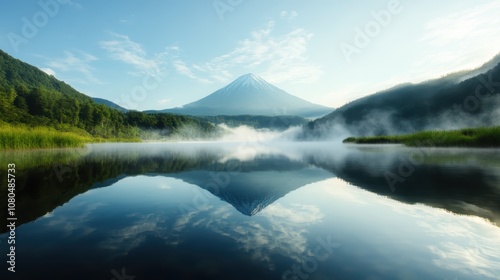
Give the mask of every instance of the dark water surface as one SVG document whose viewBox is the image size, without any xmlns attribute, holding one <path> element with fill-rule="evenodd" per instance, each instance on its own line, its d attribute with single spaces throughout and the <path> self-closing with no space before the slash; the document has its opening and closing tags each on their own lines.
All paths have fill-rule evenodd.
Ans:
<svg viewBox="0 0 500 280">
<path fill-rule="evenodd" d="M 0 153 L 0 172 L 6 179 L 6 163 L 16 163 L 16 218 L 16 274 L 6 271 L 8 229 L 3 225 L 0 234 L 2 279 L 113 279 L 117 280 L 194 279 L 500 279 L 500 149 L 415 149 L 398 146 L 345 146 L 327 143 L 281 144 L 259 145 L 255 143 L 212 144 L 208 143 L 148 143 L 144 144 L 100 144 L 81 149 Z M 7 216 L 7 185 L 2 183 L 0 193 L 2 199 L 1 220 L 5 223 Z"/>
</svg>

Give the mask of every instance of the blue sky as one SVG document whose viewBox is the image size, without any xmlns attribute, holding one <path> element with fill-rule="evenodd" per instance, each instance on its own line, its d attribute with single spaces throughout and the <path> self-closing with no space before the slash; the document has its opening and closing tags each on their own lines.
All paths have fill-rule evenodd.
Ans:
<svg viewBox="0 0 500 280">
<path fill-rule="evenodd" d="M 418 82 L 456 71 L 479 66 L 500 52 L 500 1 L 444 0 L 440 1 L 392 0 L 348 1 L 326 0 L 309 1 L 299 0 L 247 0 L 133 1 L 61 0 L 15 1 L 0 0 L 0 49 L 51 74 L 90 96 L 105 98 L 125 107 L 139 110 L 171 108 L 195 101 L 224 86 L 239 76 L 252 72 L 292 94 L 319 104 L 336 107 L 363 96 L 405 82 Z"/>
</svg>

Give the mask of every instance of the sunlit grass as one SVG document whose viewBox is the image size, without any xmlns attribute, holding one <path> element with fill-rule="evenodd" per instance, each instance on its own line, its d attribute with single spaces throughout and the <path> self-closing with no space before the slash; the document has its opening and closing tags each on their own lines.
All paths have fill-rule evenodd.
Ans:
<svg viewBox="0 0 500 280">
<path fill-rule="evenodd" d="M 0 149 L 5 150 L 32 149 L 61 148 L 71 148 L 82 147 L 87 143 L 116 142 L 140 142 L 141 140 L 137 138 L 110 138 L 108 139 L 91 137 L 89 134 L 82 130 L 81 132 L 77 130 L 71 131 L 61 131 L 47 127 L 39 127 L 15 126 L 5 125 L 0 125 Z"/>
<path fill-rule="evenodd" d="M 54 129 L 43 127 L 37 127 L 33 128 L 27 127 L 0 126 L 0 149 L 23 149 L 46 148 L 60 148 L 81 147 L 86 143 L 90 142 L 91 138 L 79 135 L 73 132 L 61 132 Z"/>
<path fill-rule="evenodd" d="M 346 143 L 369 144 L 403 144 L 407 146 L 423 146 L 446 147 L 500 147 L 500 127 L 484 127 L 480 128 L 472 128 L 447 131 L 424 131 L 411 134 L 390 136 L 356 137 L 351 137 L 347 138 L 342 142 Z"/>
</svg>

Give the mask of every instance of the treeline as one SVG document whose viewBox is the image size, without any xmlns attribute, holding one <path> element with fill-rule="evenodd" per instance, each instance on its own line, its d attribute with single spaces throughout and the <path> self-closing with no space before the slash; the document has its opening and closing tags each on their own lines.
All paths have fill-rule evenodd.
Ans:
<svg viewBox="0 0 500 280">
<path fill-rule="evenodd" d="M 479 128 L 469 128 L 457 130 L 441 131 L 423 131 L 410 134 L 387 136 L 388 135 L 365 137 L 350 137 L 343 140 L 343 143 L 368 144 L 403 144 L 412 147 L 486 147 L 500 147 L 500 127 L 483 127 Z"/>
<path fill-rule="evenodd" d="M 10 124 L 24 124 L 30 126 L 48 126 L 63 131 L 87 133 L 95 137 L 108 138 L 133 138 L 140 137 L 142 130 L 160 130 L 166 135 L 174 134 L 185 126 L 203 133 L 215 133 L 217 129 L 214 125 L 202 120 L 189 117 L 170 114 L 155 114 L 149 115 L 145 113 L 133 111 L 125 113 L 94 102 L 91 98 L 77 91 L 65 83 L 54 78 L 35 67 L 13 58 L 6 53 L 0 50 L 0 121 L 6 122 Z"/>
</svg>

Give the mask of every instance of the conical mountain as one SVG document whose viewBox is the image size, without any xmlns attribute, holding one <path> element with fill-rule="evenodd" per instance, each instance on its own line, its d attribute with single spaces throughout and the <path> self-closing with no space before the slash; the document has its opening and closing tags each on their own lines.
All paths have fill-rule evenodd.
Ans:
<svg viewBox="0 0 500 280">
<path fill-rule="evenodd" d="M 263 79 L 253 74 L 247 74 L 238 78 L 228 85 L 197 101 L 188 104 L 182 107 L 164 110 L 163 112 L 169 112 L 189 115 L 202 116 L 231 115 L 263 115 L 267 116 L 290 115 L 295 115 L 305 117 L 317 117 L 322 116 L 334 110 L 331 108 L 315 104 L 292 95 L 281 89 L 267 82 Z"/>
</svg>

